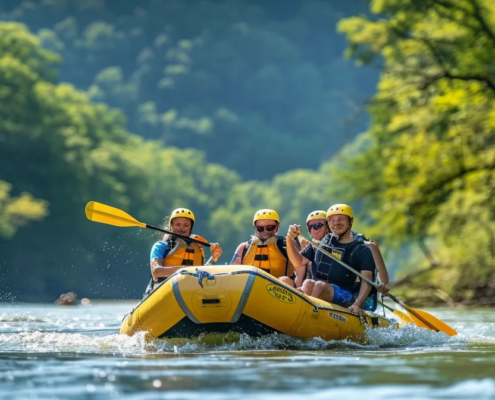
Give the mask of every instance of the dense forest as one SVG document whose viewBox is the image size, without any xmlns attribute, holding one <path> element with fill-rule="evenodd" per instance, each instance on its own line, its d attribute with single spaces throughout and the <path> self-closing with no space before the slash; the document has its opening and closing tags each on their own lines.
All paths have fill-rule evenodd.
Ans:
<svg viewBox="0 0 495 400">
<path fill-rule="evenodd" d="M 495 72 L 492 67 L 495 39 L 495 5 L 485 0 L 389 0 L 334 2 L 311 0 L 288 0 L 283 8 L 270 1 L 178 1 L 46 0 L 35 2 L 3 1 L 0 6 L 0 127 L 0 299 L 50 301 L 68 289 L 90 298 L 134 298 L 140 296 L 149 276 L 148 257 L 150 244 L 159 236 L 133 228 L 122 229 L 91 223 L 84 218 L 84 205 L 92 199 L 124 209 L 144 222 L 158 225 L 172 208 L 186 205 L 197 214 L 197 233 L 224 246 L 223 262 L 229 261 L 236 244 L 249 237 L 251 217 L 256 209 L 269 206 L 281 212 L 284 231 L 290 222 L 304 223 L 305 214 L 316 208 L 326 208 L 335 201 L 352 203 L 359 214 L 356 228 L 378 240 L 396 277 L 411 272 L 399 287 L 410 301 L 495 304 L 495 203 L 493 199 L 495 159 Z"/>
<path fill-rule="evenodd" d="M 316 168 L 366 127 L 365 102 L 374 93 L 379 69 L 359 69 L 342 57 L 346 45 L 345 38 L 336 31 L 336 23 L 343 17 L 366 11 L 366 5 L 358 0 L 342 4 L 318 0 L 288 0 L 282 5 L 265 1 L 131 0 L 52 0 L 48 1 L 16 1 L 0 10 L 0 18 L 25 23 L 38 37 L 43 47 L 62 56 L 58 79 L 87 92 L 91 100 L 120 108 L 126 116 L 128 130 L 149 139 L 157 139 L 169 146 L 200 148 L 208 160 L 238 171 L 244 179 L 271 179 L 275 174 L 296 168 Z M 266 160 L 256 164 L 255 159 Z"/>
</svg>

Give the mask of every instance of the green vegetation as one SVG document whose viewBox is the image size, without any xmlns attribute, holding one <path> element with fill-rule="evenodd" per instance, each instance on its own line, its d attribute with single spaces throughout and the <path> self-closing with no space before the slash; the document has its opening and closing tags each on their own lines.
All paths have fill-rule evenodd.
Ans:
<svg viewBox="0 0 495 400">
<path fill-rule="evenodd" d="M 127 133 L 123 113 L 104 104 L 90 102 L 89 96 L 70 85 L 55 83 L 53 65 L 61 61 L 54 54 L 41 48 L 39 40 L 27 31 L 26 27 L 15 23 L 0 23 L 0 92 L 2 96 L 1 121 L 2 156 L 0 162 L 3 179 L 43 200 L 36 200 L 24 193 L 18 199 L 7 197 L 11 186 L 1 184 L 0 211 L 3 215 L 2 235 L 12 240 L 3 242 L 5 261 L 9 267 L 4 282 L 6 292 L 18 287 L 23 299 L 38 300 L 72 289 L 91 297 L 138 297 L 145 286 L 149 271 L 147 255 L 151 244 L 158 237 L 89 223 L 84 216 L 84 206 L 90 200 L 97 200 L 126 210 L 140 219 L 158 225 L 173 208 L 186 205 L 194 210 L 197 216 L 198 233 L 213 241 L 221 239 L 225 250 L 225 263 L 240 239 L 247 240 L 253 212 L 265 201 L 275 204 L 291 218 L 308 212 L 313 203 L 305 201 L 305 191 L 299 193 L 293 203 L 285 202 L 282 196 L 294 195 L 298 188 L 297 181 L 306 183 L 299 189 L 311 190 L 309 178 L 319 184 L 316 171 L 297 171 L 278 176 L 272 186 L 259 182 L 242 183 L 239 174 L 220 165 L 206 162 L 204 154 L 195 149 L 180 150 Z M 43 223 L 34 223 L 11 239 L 15 229 L 30 220 L 39 219 L 47 214 L 47 202 L 50 215 Z M 246 202 L 252 207 L 238 214 L 238 205 Z M 263 187 L 270 190 L 263 194 Z"/>
<path fill-rule="evenodd" d="M 8 239 L 12 237 L 16 234 L 18 228 L 27 224 L 31 221 L 35 221 L 40 220 L 47 215 L 47 205 L 45 201 L 33 198 L 29 193 L 23 193 L 18 197 L 10 197 L 11 185 L 4 181 L 0 181 L 0 236 Z"/>
<path fill-rule="evenodd" d="M 316 168 L 340 147 L 365 128 L 366 119 L 362 104 L 376 90 L 377 70 L 360 70 L 344 59 L 345 38 L 337 33 L 335 27 L 339 19 L 366 10 L 366 6 L 355 0 L 344 6 L 321 0 L 285 0 L 283 7 L 263 1 L 167 0 L 78 0 L 32 1 L 23 0 L 5 8 L 2 18 L 26 23 L 33 32 L 37 32 L 44 47 L 63 56 L 64 62 L 60 67 L 60 79 L 88 92 L 91 99 L 121 108 L 126 116 L 129 130 L 146 138 L 161 140 L 168 146 L 201 148 L 208 160 L 235 170 L 247 179 L 271 179 L 274 175 L 294 168 L 294 159 L 298 168 Z"/>
<path fill-rule="evenodd" d="M 495 4 L 489 1 L 477 0 L 447 0 L 409 1 L 384 0 L 371 2 L 372 10 L 378 18 L 353 17 L 340 22 L 340 29 L 347 34 L 350 42 L 349 54 L 364 63 L 373 62 L 378 55 L 384 63 L 379 89 L 371 107 L 372 125 L 362 138 L 335 161 L 334 175 L 338 189 L 345 188 L 345 199 L 362 201 L 363 210 L 370 218 L 370 233 L 398 246 L 411 242 L 430 243 L 436 258 L 433 271 L 416 279 L 418 290 L 409 293 L 411 297 L 454 301 L 493 302 L 495 294 L 495 196 L 495 76 L 493 68 L 495 53 Z"/>
<path fill-rule="evenodd" d="M 149 243 L 137 245 L 130 240 L 123 240 L 121 230 L 103 230 L 87 222 L 83 209 L 88 200 L 95 199 L 126 209 L 145 219 L 160 221 L 171 208 L 186 204 L 194 208 L 203 219 L 203 223 L 214 207 L 225 201 L 229 188 L 240 180 L 237 174 L 217 165 L 207 164 L 202 153 L 192 150 L 165 149 L 157 142 L 148 142 L 125 131 L 125 119 L 121 113 L 103 104 L 92 104 L 87 95 L 66 84 L 56 84 L 50 79 L 54 75 L 49 66 L 58 60 L 52 53 L 41 49 L 37 39 L 22 26 L 14 23 L 2 23 L 0 27 L 0 92 L 2 97 L 1 120 L 2 155 L 0 162 L 1 177 L 8 182 L 15 182 L 14 189 L 21 188 L 50 203 L 50 217 L 42 224 L 34 224 L 13 239 L 4 253 L 9 266 L 22 266 L 22 269 L 8 269 L 9 288 L 30 286 L 27 298 L 34 299 L 45 294 L 62 292 L 68 284 L 85 293 L 103 296 L 107 293 L 122 298 L 126 293 L 119 293 L 120 287 L 112 291 L 113 282 L 107 292 L 98 288 L 104 281 L 123 281 L 123 265 L 134 264 L 134 271 L 139 270 L 144 285 L 147 273 L 146 258 Z M 2 221 L 2 236 L 12 236 L 15 227 L 24 224 L 27 220 L 40 218 L 46 214 L 46 204 L 25 194 L 18 199 L 6 197 L 10 187 L 3 183 L 0 212 L 8 218 Z M 120 243 L 123 254 L 113 254 L 117 263 L 112 270 L 101 268 L 102 260 L 108 260 L 109 255 L 104 256 L 105 242 Z M 129 254 L 140 252 L 141 264 L 129 259 Z M 142 286 L 135 289 L 134 294 L 142 290 Z M 95 236 L 96 228 L 101 231 Z"/>
</svg>

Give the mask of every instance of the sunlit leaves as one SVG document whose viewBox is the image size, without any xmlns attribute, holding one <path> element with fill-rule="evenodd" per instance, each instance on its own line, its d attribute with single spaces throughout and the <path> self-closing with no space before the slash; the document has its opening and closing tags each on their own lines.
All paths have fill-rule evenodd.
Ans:
<svg viewBox="0 0 495 400">
<path fill-rule="evenodd" d="M 388 18 L 374 21 L 363 18 L 352 18 L 341 23 L 340 28 L 349 35 L 351 55 L 367 62 L 373 57 L 381 57 L 385 62 L 378 93 L 372 106 L 373 124 L 367 135 L 370 146 L 361 153 L 343 155 L 332 165 L 338 180 L 351 199 L 363 201 L 365 215 L 371 218 L 369 231 L 381 236 L 383 240 L 401 245 L 411 240 L 432 237 L 437 257 L 450 269 L 451 273 L 438 272 L 432 275 L 438 284 L 445 284 L 445 276 L 455 280 L 445 287 L 455 299 L 476 295 L 472 288 L 493 277 L 495 245 L 493 231 L 495 208 L 493 188 L 495 141 L 494 107 L 495 103 L 495 76 L 493 67 L 495 35 L 495 7 L 479 0 L 441 1 L 432 0 L 423 2 L 383 0 L 372 2 L 372 10 Z M 465 240 L 475 243 L 475 251 L 468 251 Z"/>
<path fill-rule="evenodd" d="M 23 192 L 17 197 L 12 197 L 10 193 L 13 186 L 4 181 L 0 180 L 0 237 L 7 239 L 13 238 L 18 228 L 28 224 L 33 221 L 41 220 L 48 215 L 48 203 L 42 200 L 33 198 L 31 194 Z"/>
</svg>

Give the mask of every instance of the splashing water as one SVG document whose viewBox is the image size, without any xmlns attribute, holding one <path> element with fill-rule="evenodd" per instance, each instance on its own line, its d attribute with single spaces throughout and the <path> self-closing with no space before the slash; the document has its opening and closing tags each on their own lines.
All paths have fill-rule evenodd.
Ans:
<svg viewBox="0 0 495 400">
<path fill-rule="evenodd" d="M 495 381 L 490 371 L 495 360 L 495 318 L 489 310 L 434 310 L 434 314 L 459 331 L 460 335 L 453 337 L 409 325 L 401 329 L 367 329 L 367 344 L 363 345 L 345 341 L 325 341 L 319 338 L 303 339 L 277 334 L 256 338 L 240 334 L 210 334 L 191 339 L 160 339 L 147 342 L 143 333 L 130 337 L 118 334 L 122 317 L 135 304 L 127 302 L 93 302 L 92 306 L 58 307 L 54 305 L 36 305 L 16 304 L 0 305 L 0 399 L 51 398 L 123 398 L 136 399 L 177 398 L 230 399 L 241 395 L 245 398 L 276 398 L 293 399 L 308 396 L 315 398 L 465 398 L 474 396 L 484 399 L 495 398 Z"/>
</svg>

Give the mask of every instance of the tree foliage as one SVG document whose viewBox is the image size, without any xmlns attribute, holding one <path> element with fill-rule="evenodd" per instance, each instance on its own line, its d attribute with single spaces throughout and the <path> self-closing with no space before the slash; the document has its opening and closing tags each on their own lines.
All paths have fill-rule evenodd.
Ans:
<svg viewBox="0 0 495 400">
<path fill-rule="evenodd" d="M 370 70 L 359 71 L 341 57 L 346 43 L 334 28 L 339 18 L 366 10 L 358 0 L 344 5 L 322 0 L 286 0 L 283 7 L 260 1 L 222 0 L 145 0 L 51 1 L 35 2 L 24 0 L 5 7 L 0 18 L 23 22 L 36 31 L 44 47 L 62 56 L 65 62 L 59 67 L 60 78 L 89 93 L 92 100 L 121 108 L 127 117 L 129 130 L 149 139 L 157 139 L 169 146 L 202 149 L 208 161 L 222 164 L 240 173 L 244 178 L 265 180 L 293 168 L 292 160 L 298 158 L 298 168 L 315 168 L 364 127 L 366 120 L 361 104 L 374 92 L 377 72 Z M 271 161 L 263 164 L 253 163 L 253 157 Z"/>
<path fill-rule="evenodd" d="M 371 107 L 372 125 L 360 141 L 344 152 L 330 167 L 339 187 L 345 187 L 349 199 L 360 200 L 365 211 L 371 219 L 370 230 L 390 242 L 400 243 L 431 238 L 442 267 L 425 278 L 448 291 L 448 297 L 455 300 L 484 298 L 495 294 L 495 277 L 492 272 L 495 261 L 495 98 L 495 74 L 493 68 L 495 53 L 495 4 L 482 0 L 430 0 L 416 1 L 376 0 L 370 2 L 375 18 L 353 17 L 340 22 L 340 30 L 346 33 L 350 42 L 348 54 L 363 63 L 382 62 L 383 66 L 378 92 Z"/>
<path fill-rule="evenodd" d="M 19 197 L 11 197 L 10 193 L 12 186 L 4 181 L 0 181 L 0 236 L 8 239 L 14 236 L 18 228 L 26 225 L 32 221 L 37 221 L 42 219 L 48 214 L 47 205 L 45 201 L 33 198 L 29 193 L 23 192 Z"/>
<path fill-rule="evenodd" d="M 205 154 L 195 149 L 178 149 L 131 134 L 125 128 L 125 118 L 121 112 L 102 103 L 92 103 L 88 94 L 77 90 L 69 84 L 55 82 L 53 67 L 61 60 L 50 52 L 42 49 L 37 38 L 28 32 L 25 26 L 14 23 L 0 23 L 0 93 L 1 97 L 0 146 L 0 198 L 1 236 L 12 237 L 16 229 L 30 221 L 45 218 L 41 223 L 32 224 L 29 229 L 21 229 L 9 242 L 0 238 L 3 260 L 8 268 L 0 290 L 11 292 L 16 288 L 19 298 L 25 300 L 47 300 L 71 289 L 89 297 L 140 297 L 149 277 L 148 255 L 150 246 L 159 236 L 152 233 L 93 224 L 86 219 L 83 210 L 88 201 L 95 200 L 123 209 L 140 220 L 158 226 L 173 208 L 184 206 L 192 208 L 196 215 L 196 232 L 211 241 L 220 241 L 225 250 L 224 263 L 240 241 L 246 239 L 251 231 L 251 219 L 256 209 L 272 206 L 277 208 L 286 222 L 289 218 L 300 219 L 311 210 L 318 197 L 317 187 L 324 184 L 316 171 L 295 171 L 278 176 L 272 182 L 242 181 L 238 173 L 220 165 L 207 162 Z M 289 202 L 284 201 L 290 196 L 294 199 Z"/>
<path fill-rule="evenodd" d="M 32 299 L 59 291 L 67 291 L 67 285 L 77 285 L 77 289 L 90 295 L 125 297 L 132 293 L 138 296 L 143 287 L 128 287 L 133 273 L 144 284 L 147 278 L 146 256 L 149 242 L 127 243 L 121 231 L 99 227 L 101 234 L 86 220 L 83 210 L 87 201 L 96 200 L 123 208 L 143 219 L 160 222 L 173 207 L 187 205 L 195 209 L 199 216 L 199 222 L 206 225 L 210 211 L 225 201 L 229 188 L 240 180 L 239 175 L 219 165 L 207 163 L 203 154 L 196 150 L 165 148 L 158 142 L 146 141 L 125 131 L 125 117 L 120 112 L 103 104 L 93 104 L 86 93 L 78 91 L 68 84 L 58 84 L 53 81 L 53 63 L 59 60 L 54 54 L 42 49 L 36 37 L 30 34 L 23 25 L 3 22 L 0 26 L 0 85 L 1 107 L 0 132 L 1 146 L 0 167 L 2 183 L 0 187 L 1 236 L 12 237 L 17 226 L 46 216 L 48 202 L 50 214 L 43 223 L 35 224 L 28 230 L 22 230 L 9 242 L 2 258 L 13 268 L 7 273 L 11 285 L 20 289 L 28 283 L 30 289 L 27 298 Z M 123 244 L 120 253 L 113 252 L 112 268 L 103 269 L 100 264 L 111 255 L 104 253 L 106 240 Z M 3 181 L 15 183 L 14 190 L 31 192 L 8 195 L 12 187 Z M 123 278 L 119 272 L 123 265 L 132 269 Z M 98 286 L 107 281 L 108 288 L 100 292 Z M 137 253 L 142 261 L 137 263 L 134 258 Z M 114 280 L 116 274 L 121 283 Z"/>
</svg>

